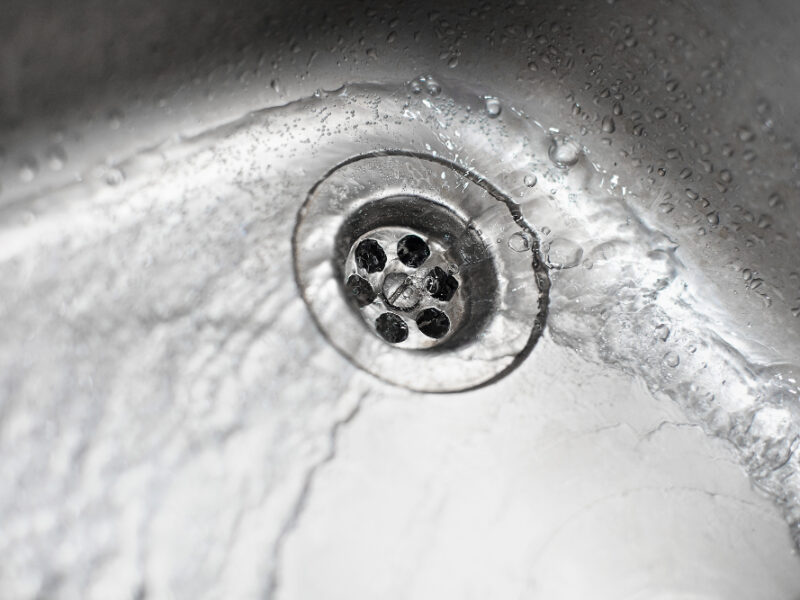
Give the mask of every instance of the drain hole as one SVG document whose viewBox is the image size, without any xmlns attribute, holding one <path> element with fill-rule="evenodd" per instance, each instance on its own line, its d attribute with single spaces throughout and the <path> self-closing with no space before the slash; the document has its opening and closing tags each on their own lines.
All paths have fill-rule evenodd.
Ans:
<svg viewBox="0 0 800 600">
<path fill-rule="evenodd" d="M 425 286 L 430 295 L 435 299 L 446 302 L 450 301 L 458 288 L 458 282 L 456 278 L 446 272 L 441 268 L 437 266 L 432 269 L 428 274 L 425 281 Z"/>
<path fill-rule="evenodd" d="M 346 286 L 352 297 L 360 308 L 362 308 L 374 302 L 377 296 L 369 282 L 357 275 L 351 275 L 346 282 Z"/>
<path fill-rule="evenodd" d="M 397 245 L 397 255 L 400 261 L 407 266 L 412 268 L 416 268 L 422 265 L 430 255 L 430 250 L 427 244 L 419 237 L 412 234 L 404 237 L 400 239 Z"/>
<path fill-rule="evenodd" d="M 398 315 L 391 313 L 382 313 L 376 320 L 376 329 L 380 336 L 386 341 L 393 344 L 401 343 L 408 338 L 408 327 L 404 320 Z"/>
<path fill-rule="evenodd" d="M 450 321 L 446 314 L 439 310 L 434 308 L 429 308 L 420 312 L 416 320 L 419 330 L 425 335 L 434 339 L 438 339 L 446 335 L 450 328 Z"/>
<path fill-rule="evenodd" d="M 373 239 L 366 239 L 360 242 L 355 252 L 355 258 L 358 268 L 366 270 L 368 274 L 383 271 L 387 261 L 386 255 L 383 249 L 377 241 Z"/>
</svg>

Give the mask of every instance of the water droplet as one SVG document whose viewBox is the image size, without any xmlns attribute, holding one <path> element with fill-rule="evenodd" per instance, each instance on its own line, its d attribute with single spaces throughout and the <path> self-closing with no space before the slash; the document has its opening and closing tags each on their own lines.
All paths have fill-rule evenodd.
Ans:
<svg viewBox="0 0 800 600">
<path fill-rule="evenodd" d="M 106 170 L 105 177 L 105 182 L 110 186 L 116 186 L 120 184 L 124 181 L 125 177 L 123 171 L 115 167 L 111 167 Z"/>
<path fill-rule="evenodd" d="M 674 79 L 671 79 L 666 82 L 666 88 L 668 92 L 672 92 L 676 90 L 678 86 L 678 81 Z"/>
<path fill-rule="evenodd" d="M 510 249 L 516 252 L 524 252 L 530 250 L 532 246 L 532 237 L 526 232 L 516 232 L 509 237 L 508 241 L 508 245 Z"/>
<path fill-rule="evenodd" d="M 720 171 L 719 176 L 720 181 L 724 183 L 730 183 L 732 180 L 732 174 L 730 170 L 725 169 L 725 170 Z"/>
<path fill-rule="evenodd" d="M 524 177 L 523 181 L 525 186 L 531 188 L 535 186 L 537 182 L 537 178 L 536 175 L 530 174 L 529 174 Z"/>
<path fill-rule="evenodd" d="M 485 96 L 486 112 L 490 118 L 494 118 L 500 115 L 502 108 L 500 101 L 496 97 Z"/>
<path fill-rule="evenodd" d="M 748 142 L 754 139 L 755 135 L 749 127 L 745 126 L 740 126 L 738 129 L 737 134 L 740 140 L 744 142 Z"/>
<path fill-rule="evenodd" d="M 440 85 L 432 78 L 428 78 L 426 85 L 426 90 L 429 95 L 434 97 L 440 94 L 442 89 Z"/>
<path fill-rule="evenodd" d="M 654 334 L 656 338 L 662 341 L 666 341 L 670 334 L 670 330 L 667 325 L 662 323 L 662 324 L 657 325 L 655 329 Z"/>
<path fill-rule="evenodd" d="M 612 107 L 612 111 L 615 116 L 620 116 L 624 113 L 623 112 L 622 106 L 620 102 L 615 102 Z"/>
<path fill-rule="evenodd" d="M 19 176 L 20 180 L 27 183 L 33 181 L 38 172 L 38 162 L 32 157 L 26 157 L 20 162 L 19 169 Z"/>
<path fill-rule="evenodd" d="M 270 82 L 270 86 L 272 90 L 276 93 L 280 94 L 281 92 L 281 87 L 280 82 L 276 79 L 272 79 Z"/>
<path fill-rule="evenodd" d="M 115 130 L 119 129 L 124 118 L 124 115 L 120 109 L 116 108 L 109 111 L 107 119 L 110 128 Z"/>
<path fill-rule="evenodd" d="M 577 243 L 569 239 L 563 238 L 554 238 L 549 245 L 546 258 L 549 267 L 556 269 L 568 269 L 578 265 L 583 255 L 583 250 Z"/>
<path fill-rule="evenodd" d="M 718 213 L 715 212 L 711 212 L 706 215 L 707 220 L 711 225 L 715 225 L 719 224 L 719 217 Z"/>
<path fill-rule="evenodd" d="M 559 168 L 567 168 L 573 166 L 578 162 L 580 155 L 580 148 L 577 143 L 564 136 L 554 136 L 548 150 L 548 155 L 551 161 Z"/>
<path fill-rule="evenodd" d="M 666 110 L 660 107 L 656 107 L 653 111 L 653 116 L 657 119 L 663 119 L 667 116 Z"/>
<path fill-rule="evenodd" d="M 528 69 L 534 72 L 537 71 L 538 71 L 538 66 L 535 61 L 530 61 L 528 64 Z"/>
<path fill-rule="evenodd" d="M 681 170 L 679 175 L 681 179 L 687 179 L 691 177 L 693 172 L 690 168 L 686 167 Z"/>
<path fill-rule="evenodd" d="M 605 116 L 602 120 L 601 126 L 603 132 L 611 134 L 615 131 L 615 122 L 611 116 Z"/>
<path fill-rule="evenodd" d="M 680 363 L 680 356 L 676 353 L 671 351 L 664 354 L 664 362 L 668 367 L 673 368 L 677 367 Z"/>
<path fill-rule="evenodd" d="M 67 160 L 67 156 L 66 153 L 62 147 L 58 145 L 54 145 L 47 150 L 46 155 L 47 164 L 50 169 L 54 171 L 60 171 L 64 166 Z"/>
</svg>

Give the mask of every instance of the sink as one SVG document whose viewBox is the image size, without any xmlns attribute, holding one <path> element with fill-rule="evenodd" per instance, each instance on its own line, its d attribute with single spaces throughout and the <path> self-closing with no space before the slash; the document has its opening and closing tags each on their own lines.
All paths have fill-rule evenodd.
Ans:
<svg viewBox="0 0 800 600">
<path fill-rule="evenodd" d="M 800 10 L 793 2 L 651 1 L 388 4 L 153 2 L 79 1 L 62 8 L 43 1 L 10 3 L 3 21 L 0 84 L 0 470 L 0 598 L 478 598 L 800 599 L 800 412 L 800 269 L 794 260 L 800 245 L 800 153 L 793 133 L 800 125 L 800 57 L 794 41 Z"/>
</svg>

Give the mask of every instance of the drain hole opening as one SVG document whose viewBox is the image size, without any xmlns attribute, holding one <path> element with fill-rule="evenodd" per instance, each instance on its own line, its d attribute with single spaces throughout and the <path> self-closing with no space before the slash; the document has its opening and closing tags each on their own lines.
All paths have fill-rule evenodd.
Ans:
<svg viewBox="0 0 800 600">
<path fill-rule="evenodd" d="M 416 320 L 417 325 L 420 331 L 425 335 L 432 338 L 437 339 L 441 338 L 446 335 L 450 328 L 450 321 L 446 314 L 439 310 L 434 308 L 429 308 L 420 312 Z"/>
<path fill-rule="evenodd" d="M 406 323 L 401 317 L 393 313 L 386 312 L 380 315 L 376 320 L 376 329 L 380 336 L 386 341 L 393 344 L 401 343 L 407 339 L 409 331 Z"/>
<path fill-rule="evenodd" d="M 412 234 L 406 236 L 399 240 L 397 247 L 397 255 L 399 260 L 408 267 L 417 268 L 423 264 L 427 260 L 431 253 L 427 244 L 418 236 Z"/>
<path fill-rule="evenodd" d="M 451 301 L 459 286 L 457 279 L 445 271 L 440 267 L 437 266 L 430 270 L 425 280 L 425 285 L 426 289 L 432 297 L 443 302 Z"/>
<path fill-rule="evenodd" d="M 360 308 L 367 306 L 373 303 L 377 296 L 369 282 L 363 278 L 357 275 L 351 275 L 346 282 L 346 286 L 351 295 L 352 298 Z"/>
<path fill-rule="evenodd" d="M 355 252 L 355 258 L 357 266 L 361 269 L 366 270 L 367 273 L 373 273 L 382 271 L 386 264 L 387 258 L 385 253 L 379 242 L 373 239 L 365 239 L 360 242 Z"/>
</svg>

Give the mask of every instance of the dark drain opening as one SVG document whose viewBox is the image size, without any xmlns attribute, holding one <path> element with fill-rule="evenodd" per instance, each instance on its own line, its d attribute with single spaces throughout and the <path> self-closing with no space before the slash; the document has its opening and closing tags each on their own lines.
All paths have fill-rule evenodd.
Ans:
<svg viewBox="0 0 800 600">
<path fill-rule="evenodd" d="M 425 286 L 430 295 L 436 299 L 446 302 L 452 298 L 458 288 L 459 284 L 456 278 L 439 267 L 434 267 L 428 274 L 425 281 Z"/>
<path fill-rule="evenodd" d="M 386 254 L 378 242 L 372 239 L 365 239 L 359 243 L 355 251 L 355 261 L 359 268 L 364 270 L 368 273 L 380 272 L 384 269 L 386 262 Z"/>
<path fill-rule="evenodd" d="M 408 327 L 404 320 L 396 314 L 390 313 L 382 313 L 376 320 L 376 330 L 383 339 L 392 344 L 400 343 L 406 340 L 408 336 Z"/>
<path fill-rule="evenodd" d="M 421 332 L 427 336 L 436 339 L 442 338 L 448 333 L 450 326 L 450 322 L 446 314 L 434 308 L 429 308 L 420 312 L 416 319 L 417 324 Z"/>
<path fill-rule="evenodd" d="M 372 288 L 368 281 L 357 275 L 351 275 L 347 281 L 346 286 L 351 295 L 359 307 L 364 307 L 369 305 L 376 299 L 377 295 Z"/>
<path fill-rule="evenodd" d="M 408 235 L 399 240 L 397 247 L 397 255 L 399 260 L 408 267 L 416 268 L 422 265 L 431 254 L 429 247 L 421 238 L 415 235 Z"/>
</svg>

